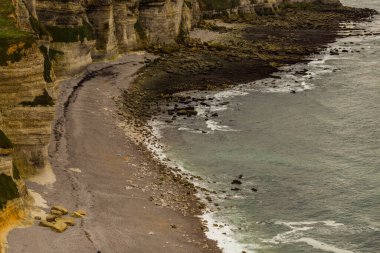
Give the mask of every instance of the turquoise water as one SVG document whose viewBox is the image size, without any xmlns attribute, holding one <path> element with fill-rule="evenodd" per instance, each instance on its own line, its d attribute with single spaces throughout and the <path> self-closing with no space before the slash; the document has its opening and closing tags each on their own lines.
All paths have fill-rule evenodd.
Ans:
<svg viewBox="0 0 380 253">
<path fill-rule="evenodd" d="M 239 87 L 234 90 L 217 94 L 202 94 L 216 97 L 211 107 L 199 108 L 200 116 L 195 119 L 180 120 L 173 126 L 162 129 L 163 139 L 169 158 L 176 160 L 188 171 L 205 179 L 200 184 L 217 193 L 211 195 L 213 201 L 210 205 L 213 221 L 227 226 L 217 228 L 211 224 L 209 236 L 220 240 L 220 245 L 225 248 L 225 252 L 237 253 L 242 251 L 264 253 L 332 252 L 341 253 L 380 253 L 380 35 L 357 36 L 338 40 L 332 47 L 348 48 L 350 52 L 336 56 L 320 56 L 308 65 L 293 66 L 297 68 L 310 70 L 304 75 L 298 75 L 290 70 L 279 73 L 282 79 L 269 79 Z M 345 4 L 380 9 L 380 0 L 353 1 L 346 0 Z M 380 17 L 372 23 L 359 25 L 375 32 L 380 30 Z M 205 122 L 205 116 L 218 110 L 218 117 Z M 235 179 L 243 174 L 242 185 L 231 185 L 231 181 Z M 230 191 L 236 187 L 241 191 Z M 251 190 L 254 186 L 257 192 Z"/>
</svg>

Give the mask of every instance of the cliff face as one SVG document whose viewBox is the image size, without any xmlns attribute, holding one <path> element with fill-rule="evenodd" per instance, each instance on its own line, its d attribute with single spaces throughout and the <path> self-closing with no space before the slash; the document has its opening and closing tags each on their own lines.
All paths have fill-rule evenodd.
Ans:
<svg viewBox="0 0 380 253">
<path fill-rule="evenodd" d="M 209 18 L 220 16 L 234 16 L 244 17 L 248 16 L 272 14 L 277 12 L 282 4 L 295 4 L 300 3 L 315 4 L 313 3 L 332 5 L 341 5 L 340 0 L 226 0 L 222 1 L 212 0 L 198 0 L 201 7 L 202 16 Z"/>
<path fill-rule="evenodd" d="M 18 170 L 12 159 L 13 146 L 8 137 L 0 129 L 0 211 L 0 252 L 3 252 L 4 248 L 5 237 L 8 231 L 19 219 L 24 217 L 24 204 L 27 194 L 27 190 Z"/>
</svg>

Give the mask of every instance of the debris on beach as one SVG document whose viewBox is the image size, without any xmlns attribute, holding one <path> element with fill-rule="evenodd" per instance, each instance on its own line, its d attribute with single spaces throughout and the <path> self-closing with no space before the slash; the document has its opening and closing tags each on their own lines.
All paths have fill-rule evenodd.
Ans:
<svg viewBox="0 0 380 253">
<path fill-rule="evenodd" d="M 75 219 L 73 218 L 82 218 L 86 216 L 86 212 L 82 210 L 78 210 L 71 213 L 70 214 L 71 217 L 62 217 L 69 214 L 69 210 L 62 206 L 53 206 L 52 208 L 51 206 L 50 214 L 49 214 L 43 219 L 40 217 L 35 217 L 35 219 L 40 221 L 39 225 L 43 227 L 51 228 L 53 231 L 61 233 L 67 230 L 69 226 L 75 226 Z"/>
</svg>

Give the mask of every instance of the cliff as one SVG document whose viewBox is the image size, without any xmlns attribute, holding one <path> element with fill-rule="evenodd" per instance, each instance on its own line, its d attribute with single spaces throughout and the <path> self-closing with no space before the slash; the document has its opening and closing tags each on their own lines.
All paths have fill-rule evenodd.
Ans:
<svg viewBox="0 0 380 253">
<path fill-rule="evenodd" d="M 7 136 L 0 129 L 0 210 L 2 210 L 0 213 L 0 252 L 3 252 L 4 247 L 5 237 L 9 229 L 18 222 L 19 219 L 24 217 L 25 214 L 24 209 L 25 204 L 24 203 L 27 195 L 27 191 L 25 185 L 15 164 L 12 159 L 13 145 Z"/>
</svg>

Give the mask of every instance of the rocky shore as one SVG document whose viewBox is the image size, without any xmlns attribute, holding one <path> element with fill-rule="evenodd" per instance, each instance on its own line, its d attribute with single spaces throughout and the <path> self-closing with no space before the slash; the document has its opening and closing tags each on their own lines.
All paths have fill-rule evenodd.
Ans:
<svg viewBox="0 0 380 253">
<path fill-rule="evenodd" d="M 191 113 L 183 113 L 175 108 L 170 108 L 164 112 L 156 103 L 165 104 L 172 102 L 176 102 L 179 109 L 181 104 L 189 104 L 194 98 L 179 98 L 172 94 L 192 90 L 221 90 L 234 85 L 258 80 L 269 76 L 273 73 L 279 71 L 279 67 L 306 61 L 313 55 L 317 55 L 338 37 L 348 36 L 357 29 L 343 24 L 347 23 L 367 21 L 377 12 L 369 9 L 358 9 L 339 6 L 308 5 L 292 6 L 283 9 L 277 16 L 270 15 L 241 19 L 233 19 L 229 18 L 208 20 L 204 20 L 201 27 L 192 32 L 190 38 L 180 45 L 148 48 L 150 52 L 160 55 L 155 61 L 151 62 L 141 72 L 131 89 L 125 91 L 125 110 L 133 116 L 145 120 L 157 114 L 166 113 L 172 115 L 174 110 L 177 116 L 187 115 L 191 116 Z M 339 54 L 339 52 L 331 52 L 331 54 Z M 201 99 L 200 103 L 206 103 Z"/>
<path fill-rule="evenodd" d="M 43 212 L 37 216 L 33 226 L 11 231 L 8 237 L 8 252 L 167 252 L 220 252 L 215 242 L 208 240 L 203 233 L 204 227 L 195 215 L 200 214 L 204 206 L 200 203 L 195 195 L 197 191 L 192 184 L 186 181 L 156 161 L 144 147 L 137 145 L 134 141 L 137 136 L 121 127 L 124 123 L 117 102 L 121 90 L 128 89 L 136 71 L 144 66 L 144 62 L 151 60 L 154 56 L 143 53 L 135 53 L 126 55 L 112 63 L 102 63 L 91 66 L 85 74 L 62 83 L 62 92 L 59 96 L 56 113 L 55 127 L 49 152 L 52 165 L 57 179 L 53 186 L 42 186 L 37 183 L 28 183 L 28 188 L 40 193 L 44 202 L 41 206 L 44 211 L 53 205 L 50 215 Z M 59 210 L 84 210 L 86 215 L 79 220 L 68 217 L 55 216 L 58 209 L 55 205 L 62 205 Z M 69 222 L 70 229 L 66 229 Z"/>
</svg>

